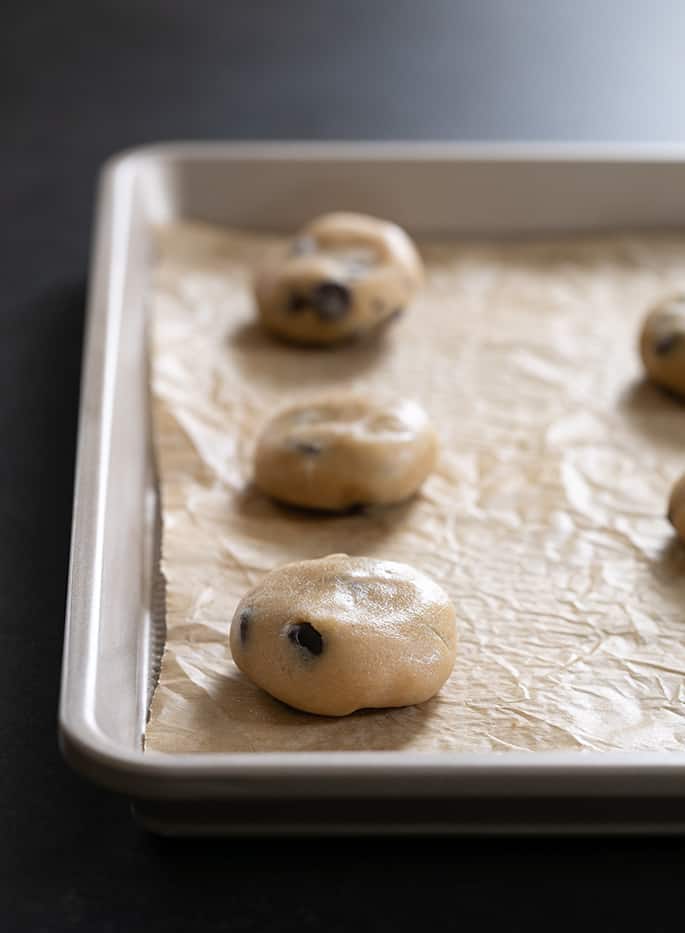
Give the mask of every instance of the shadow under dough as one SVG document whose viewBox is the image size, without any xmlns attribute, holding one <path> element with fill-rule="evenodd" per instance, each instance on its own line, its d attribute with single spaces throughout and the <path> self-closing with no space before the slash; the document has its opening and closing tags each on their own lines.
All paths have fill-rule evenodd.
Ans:
<svg viewBox="0 0 685 933">
<path fill-rule="evenodd" d="M 398 526 L 410 520 L 413 511 L 420 504 L 420 494 L 393 505 L 379 506 L 357 506 L 342 512 L 337 512 L 302 508 L 281 503 L 265 495 L 251 482 L 236 495 L 233 506 L 237 514 L 247 521 L 255 521 L 255 529 L 268 528 L 269 540 L 282 535 L 289 552 L 289 559 L 296 559 L 294 542 L 301 540 L 314 543 L 317 539 L 311 535 L 318 530 L 327 541 L 334 532 L 336 543 L 336 552 L 359 553 L 359 545 L 363 545 L 362 553 L 380 543 Z M 298 539 L 298 530 L 303 533 Z"/>
<path fill-rule="evenodd" d="M 674 434 L 674 419 L 681 416 L 685 428 L 685 400 L 673 393 L 658 386 L 646 379 L 641 379 L 631 384 L 619 398 L 618 407 L 634 427 L 652 441 L 656 441 L 671 447 L 675 441 Z"/>
<path fill-rule="evenodd" d="M 227 337 L 229 349 L 237 366 L 249 376 L 250 380 L 281 389 L 325 386 L 329 389 L 377 366 L 378 359 L 388 350 L 388 326 L 382 326 L 366 337 L 350 340 L 329 346 L 312 346 L 290 343 L 268 333 L 258 322 L 252 321 L 238 325 Z"/>
<path fill-rule="evenodd" d="M 428 727 L 436 709 L 437 697 L 419 705 L 382 709 L 363 709 L 343 717 L 321 716 L 297 710 L 275 699 L 254 684 L 239 671 L 235 670 L 227 676 L 216 700 L 224 715 L 226 725 L 231 727 L 216 737 L 216 751 L 302 751 L 311 750 L 334 751 L 374 751 L 399 750 L 412 743 L 419 733 Z"/>
<path fill-rule="evenodd" d="M 685 577 L 685 544 L 679 540 L 674 530 L 672 537 L 664 544 L 656 558 L 650 562 L 650 571 L 657 580 L 665 585 L 681 583 Z M 681 600 L 681 592 L 678 588 L 677 599 Z"/>
<path fill-rule="evenodd" d="M 400 749 L 409 744 L 430 722 L 435 705 L 434 699 L 420 705 L 389 709 L 364 709 L 345 717 L 324 717 L 298 711 L 271 697 L 238 671 L 234 671 L 226 678 L 217 701 L 230 725 L 225 740 L 217 736 L 217 751 L 378 750 Z M 383 326 L 369 336 L 328 347 L 314 347 L 292 344 L 274 337 L 253 321 L 237 326 L 226 339 L 238 366 L 248 372 L 251 380 L 282 389 L 312 386 L 332 388 L 377 365 L 378 358 L 387 351 L 389 325 Z M 282 533 L 289 550 L 289 560 L 298 559 L 293 552 L 293 541 L 305 540 L 310 551 L 317 539 L 311 532 L 318 528 L 327 539 L 334 524 L 337 550 L 350 553 L 369 552 L 388 535 L 394 526 L 407 520 L 416 504 L 416 497 L 390 507 L 368 507 L 340 513 L 309 510 L 285 505 L 268 498 L 250 483 L 236 497 L 234 507 L 239 515 L 263 528 L 268 521 L 270 539 Z M 302 559 L 312 555 L 303 552 Z"/>
</svg>

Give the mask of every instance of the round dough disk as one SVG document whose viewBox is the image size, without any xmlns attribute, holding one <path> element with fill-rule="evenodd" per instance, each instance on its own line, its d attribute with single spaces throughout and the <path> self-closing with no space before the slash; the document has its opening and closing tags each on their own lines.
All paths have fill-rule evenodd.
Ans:
<svg viewBox="0 0 685 933">
<path fill-rule="evenodd" d="M 405 706 L 420 703 L 435 695 L 450 674 L 456 655 L 455 609 L 444 591 L 425 575 L 405 564 L 337 553 L 323 558 L 288 564 L 270 573 L 240 601 L 230 627 L 230 647 L 235 663 L 256 685 L 292 707 L 320 715 L 343 716 L 361 708 Z"/>
<path fill-rule="evenodd" d="M 323 399 L 300 403 L 276 415 L 264 428 L 258 440 L 255 456 L 255 482 L 262 491 L 285 503 L 307 508 L 339 511 L 362 505 L 389 504 L 404 500 L 414 493 L 435 465 L 438 447 L 437 436 L 423 409 L 413 401 L 401 399 L 388 401 L 358 396 L 331 396 Z"/>
<path fill-rule="evenodd" d="M 685 294 L 677 294 L 663 300 L 653 307 L 646 317 L 641 334 L 640 349 L 643 362 L 648 375 L 655 383 L 680 395 L 685 396 Z"/>
<path fill-rule="evenodd" d="M 667 516 L 681 540 L 685 541 L 685 473 L 674 485 L 669 499 Z"/>
<path fill-rule="evenodd" d="M 366 215 L 340 212 L 323 215 L 304 228 L 291 243 L 287 253 L 272 258 L 255 278 L 255 294 L 261 320 L 268 329 L 282 337 L 297 343 L 324 345 L 364 335 L 408 305 L 423 280 L 423 265 L 413 242 L 398 225 Z"/>
</svg>

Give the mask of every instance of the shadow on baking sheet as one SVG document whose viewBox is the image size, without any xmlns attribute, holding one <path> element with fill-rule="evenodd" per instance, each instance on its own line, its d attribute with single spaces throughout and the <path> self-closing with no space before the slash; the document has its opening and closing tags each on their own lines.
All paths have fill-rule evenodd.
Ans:
<svg viewBox="0 0 685 933">
<path fill-rule="evenodd" d="M 645 379 L 635 381 L 629 385 L 618 401 L 618 407 L 627 417 L 635 428 L 652 441 L 667 443 L 673 443 L 673 415 L 679 411 L 682 413 L 685 439 L 685 402 L 675 395 L 657 386 Z"/>
<path fill-rule="evenodd" d="M 393 506 L 358 506 L 341 513 L 305 509 L 279 503 L 265 496 L 251 483 L 235 496 L 232 507 L 248 526 L 253 522 L 258 530 L 267 527 L 270 547 L 283 547 L 283 559 L 295 560 L 299 549 L 294 550 L 294 544 L 299 538 L 305 546 L 301 552 L 301 557 L 323 556 L 332 551 L 332 529 L 335 533 L 334 551 L 342 553 L 373 555 L 376 549 L 398 530 L 411 525 L 413 515 L 423 502 L 420 494 Z"/>
<path fill-rule="evenodd" d="M 430 732 L 432 714 L 440 701 L 436 698 L 418 706 L 379 710 L 361 710 L 345 717 L 325 717 L 298 711 L 274 699 L 253 684 L 238 671 L 225 678 L 219 691 L 212 699 L 218 707 L 217 729 L 213 730 L 211 751 L 215 752 L 325 751 L 345 750 L 364 751 L 398 750 L 409 744 L 415 744 L 416 736 L 423 731 Z M 200 750 L 194 745 L 192 751 Z"/>
<path fill-rule="evenodd" d="M 685 544 L 678 539 L 674 532 L 673 537 L 666 542 L 654 560 L 650 564 L 650 570 L 654 577 L 662 583 L 667 585 L 673 583 L 681 582 L 685 576 Z"/>
<path fill-rule="evenodd" d="M 390 327 L 384 326 L 363 341 L 352 340 L 341 345 L 322 347 L 294 345 L 269 334 L 255 321 L 238 325 L 229 335 L 227 340 L 232 357 L 236 364 L 244 370 L 249 370 L 250 380 L 258 380 L 276 387 L 304 387 L 311 385 L 321 388 L 322 381 L 329 380 L 333 383 L 338 384 L 376 366 L 378 358 L 386 352 Z M 293 357 L 299 358 L 301 365 L 293 367 Z"/>
</svg>

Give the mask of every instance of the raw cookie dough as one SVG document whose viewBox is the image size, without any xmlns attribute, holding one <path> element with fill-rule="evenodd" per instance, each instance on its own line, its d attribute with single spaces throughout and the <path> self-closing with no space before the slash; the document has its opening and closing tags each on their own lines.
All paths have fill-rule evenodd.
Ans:
<svg viewBox="0 0 685 933">
<path fill-rule="evenodd" d="M 291 563 L 269 573 L 238 605 L 230 627 L 230 648 L 236 665 L 259 687 L 296 709 L 331 716 L 343 716 L 362 708 L 403 706 L 424 702 L 438 691 L 451 672 L 456 654 L 455 610 L 445 592 L 427 576 L 404 564 L 336 553 L 320 559 Z"/>
<path fill-rule="evenodd" d="M 263 492 L 283 502 L 301 507 L 336 511 L 364 505 L 389 504 L 404 500 L 414 493 L 435 465 L 438 447 L 437 436 L 424 411 L 417 403 L 404 399 L 389 401 L 352 395 L 326 397 L 317 401 L 302 402 L 283 411 L 266 424 L 258 440 L 255 456 L 255 483 Z"/>
<path fill-rule="evenodd" d="M 667 516 L 681 540 L 685 541 L 685 473 L 674 485 L 669 500 Z"/>
<path fill-rule="evenodd" d="M 640 349 L 643 362 L 648 375 L 655 383 L 680 395 L 685 395 L 685 294 L 675 294 L 661 301 L 650 311 L 645 320 L 640 338 Z"/>
<path fill-rule="evenodd" d="M 294 342 L 321 345 L 364 335 L 407 305 L 423 281 L 422 263 L 414 244 L 404 230 L 392 223 L 361 214 L 339 212 L 322 215 L 304 228 L 292 242 L 289 252 L 267 263 L 255 279 L 255 294 L 261 320 L 271 331 Z"/>
</svg>

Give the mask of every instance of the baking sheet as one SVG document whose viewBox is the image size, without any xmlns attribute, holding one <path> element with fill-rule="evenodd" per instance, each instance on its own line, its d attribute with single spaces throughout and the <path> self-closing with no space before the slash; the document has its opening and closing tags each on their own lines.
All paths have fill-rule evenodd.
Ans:
<svg viewBox="0 0 685 933">
<path fill-rule="evenodd" d="M 153 412 L 163 511 L 162 568 L 167 580 L 167 645 L 146 733 L 146 748 L 166 752 L 393 749 L 471 751 L 607 749 L 685 749 L 685 554 L 663 516 L 670 483 L 685 467 L 685 407 L 643 381 L 634 343 L 647 304 L 685 283 L 685 239 L 671 235 L 628 235 L 522 243 L 422 243 L 428 282 L 412 308 L 376 341 L 332 350 L 294 349 L 273 341 L 253 323 L 249 270 L 278 239 L 184 223 L 159 231 L 159 259 L 150 298 Z M 457 605 L 461 647 L 453 675 L 438 697 L 423 706 L 330 719 L 294 712 L 252 686 L 230 661 L 225 635 L 237 601 L 270 568 L 290 560 L 319 556 L 337 550 L 411 562 L 445 586 Z M 275 506 L 250 486 L 251 456 L 258 427 L 280 404 L 341 385 L 402 393 L 420 399 L 436 421 L 443 443 L 439 466 L 414 501 L 394 508 L 344 517 L 314 517 Z"/>
</svg>

